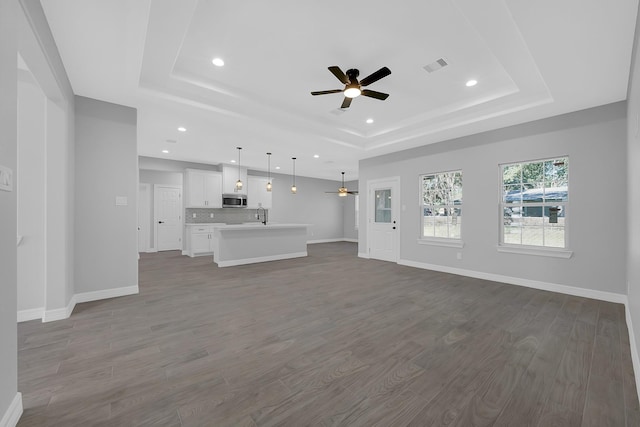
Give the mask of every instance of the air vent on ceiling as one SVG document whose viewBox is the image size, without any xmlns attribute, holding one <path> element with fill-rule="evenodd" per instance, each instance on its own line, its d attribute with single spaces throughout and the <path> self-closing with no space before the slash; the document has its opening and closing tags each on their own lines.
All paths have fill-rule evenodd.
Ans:
<svg viewBox="0 0 640 427">
<path fill-rule="evenodd" d="M 339 115 L 343 114 L 349 110 L 345 108 L 346 109 L 341 108 L 337 108 L 337 109 L 332 110 L 329 112 L 335 115 Z"/>
<path fill-rule="evenodd" d="M 167 139 L 166 142 L 169 143 L 177 143 L 177 140 L 171 139 Z"/>
<path fill-rule="evenodd" d="M 425 66 L 424 67 L 424 68 L 427 72 L 432 73 L 438 70 L 447 66 L 448 66 L 448 63 L 445 58 L 441 58 Z"/>
</svg>

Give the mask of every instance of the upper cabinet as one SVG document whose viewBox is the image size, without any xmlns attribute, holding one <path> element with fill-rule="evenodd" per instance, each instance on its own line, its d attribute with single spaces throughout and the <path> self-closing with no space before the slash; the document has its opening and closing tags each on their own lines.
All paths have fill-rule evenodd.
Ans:
<svg viewBox="0 0 640 427">
<path fill-rule="evenodd" d="M 230 165 L 223 165 L 222 169 L 223 193 L 226 194 L 247 194 L 247 189 L 248 183 L 247 176 L 247 168 Z M 243 186 L 241 190 L 237 191 L 235 187 L 239 177 L 242 182 Z"/>
<path fill-rule="evenodd" d="M 186 169 L 185 175 L 186 189 L 186 207 L 195 207 L 222 208 L 222 187 L 223 177 L 220 172 L 190 169 Z"/>
<path fill-rule="evenodd" d="M 268 177 L 252 176 L 248 176 L 248 180 L 247 207 L 254 209 L 261 207 L 269 210 L 272 206 L 272 192 L 268 192 L 266 188 L 268 181 Z M 273 177 L 272 179 L 272 185 L 273 183 Z"/>
</svg>

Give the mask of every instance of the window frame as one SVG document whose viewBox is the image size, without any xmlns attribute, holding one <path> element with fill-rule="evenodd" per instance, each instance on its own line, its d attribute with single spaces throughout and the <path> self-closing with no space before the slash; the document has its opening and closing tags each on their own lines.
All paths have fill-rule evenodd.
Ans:
<svg viewBox="0 0 640 427">
<path fill-rule="evenodd" d="M 498 243 L 497 248 L 498 252 L 515 253 L 519 254 L 543 256 L 562 258 L 570 258 L 574 252 L 570 250 L 570 226 L 571 222 L 570 215 L 570 203 L 571 199 L 570 194 L 570 183 L 571 179 L 569 155 L 560 155 L 556 156 L 498 164 Z M 510 243 L 505 243 L 504 238 L 504 209 L 515 204 L 504 202 L 503 197 L 504 185 L 504 173 L 505 167 L 516 165 L 523 165 L 557 160 L 565 157 L 569 163 L 567 186 L 567 200 L 565 201 L 522 203 L 515 205 L 522 208 L 527 207 L 538 207 L 543 209 L 543 219 L 545 207 L 556 206 L 562 206 L 564 222 L 564 247 L 559 247 Z"/>
<path fill-rule="evenodd" d="M 461 248 L 464 247 L 463 234 L 463 223 L 460 224 L 460 237 L 447 237 L 425 236 L 424 233 L 424 208 L 428 206 L 434 207 L 436 205 L 424 205 L 424 198 L 423 185 L 424 177 L 433 176 L 451 173 L 460 173 L 462 182 L 462 193 L 464 186 L 464 174 L 462 168 L 455 169 L 436 172 L 423 173 L 418 176 L 418 185 L 419 229 L 419 236 L 417 240 L 418 244 Z M 459 209 L 462 210 L 464 202 L 464 196 L 462 195 L 460 204 L 446 205 L 440 205 L 439 207 Z"/>
</svg>

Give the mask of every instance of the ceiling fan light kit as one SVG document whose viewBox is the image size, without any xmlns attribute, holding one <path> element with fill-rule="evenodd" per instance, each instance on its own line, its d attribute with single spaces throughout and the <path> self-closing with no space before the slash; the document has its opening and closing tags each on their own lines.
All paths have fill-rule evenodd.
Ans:
<svg viewBox="0 0 640 427">
<path fill-rule="evenodd" d="M 297 193 L 297 188 L 295 182 L 295 163 L 296 157 L 292 157 L 293 165 L 293 180 L 291 190 L 292 195 Z"/>
<path fill-rule="evenodd" d="M 342 110 L 350 107 L 352 99 L 361 95 L 380 100 L 386 100 L 389 95 L 385 93 L 370 90 L 362 88 L 383 78 L 391 74 L 390 68 L 383 67 L 358 82 L 359 70 L 355 69 L 350 69 L 345 73 L 337 66 L 332 66 L 327 69 L 341 82 L 345 85 L 345 89 L 337 89 L 311 92 L 312 95 L 322 95 L 342 92 L 345 97 L 341 106 Z"/>
<path fill-rule="evenodd" d="M 271 192 L 272 190 L 272 186 L 270 172 L 270 161 L 272 153 L 268 152 L 269 153 L 266 153 L 268 157 L 268 181 L 266 186 L 266 190 L 267 192 Z"/>
<path fill-rule="evenodd" d="M 339 197 L 345 197 L 349 194 L 353 194 L 354 195 L 358 194 L 358 191 L 349 191 L 345 186 L 344 182 L 344 178 L 345 172 L 341 172 L 342 177 L 342 181 L 341 186 L 338 190 L 337 193 Z M 333 193 L 335 194 L 337 192 L 324 192 L 327 193 Z"/>
</svg>

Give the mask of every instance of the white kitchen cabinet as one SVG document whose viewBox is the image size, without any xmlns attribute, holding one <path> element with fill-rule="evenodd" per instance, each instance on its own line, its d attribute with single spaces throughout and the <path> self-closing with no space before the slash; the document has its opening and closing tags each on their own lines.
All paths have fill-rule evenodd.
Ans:
<svg viewBox="0 0 640 427">
<path fill-rule="evenodd" d="M 223 165 L 222 170 L 222 176 L 223 194 L 247 194 L 247 189 L 248 185 L 247 178 L 247 168 L 243 167 L 240 167 L 240 171 L 238 171 L 238 166 L 230 165 Z M 235 186 L 239 176 L 243 184 L 243 188 L 239 191 L 235 191 Z"/>
<path fill-rule="evenodd" d="M 186 207 L 222 208 L 222 175 L 220 172 L 199 170 L 191 169 L 187 169 L 185 175 L 187 199 Z"/>
<path fill-rule="evenodd" d="M 208 225 L 195 225 L 187 227 L 187 252 L 190 257 L 194 257 L 200 255 L 205 255 L 213 253 L 214 244 L 213 243 L 213 239 L 214 239 L 212 226 Z"/>
<path fill-rule="evenodd" d="M 271 209 L 272 205 L 272 192 L 266 191 L 266 186 L 269 180 L 267 177 L 252 176 L 248 176 L 247 185 L 248 183 L 247 202 L 247 208 L 256 209 L 260 207 L 267 209 Z M 273 177 L 271 181 L 273 185 Z"/>
</svg>

